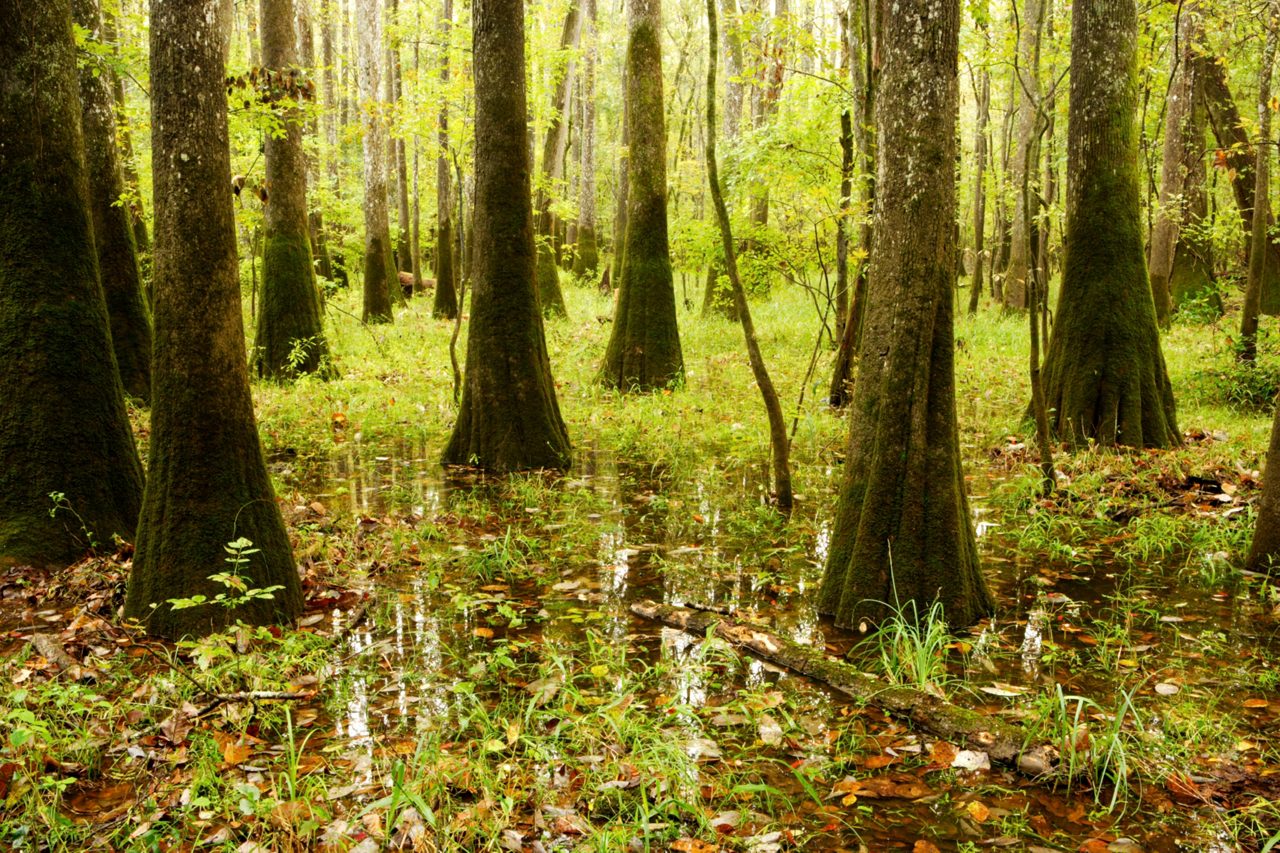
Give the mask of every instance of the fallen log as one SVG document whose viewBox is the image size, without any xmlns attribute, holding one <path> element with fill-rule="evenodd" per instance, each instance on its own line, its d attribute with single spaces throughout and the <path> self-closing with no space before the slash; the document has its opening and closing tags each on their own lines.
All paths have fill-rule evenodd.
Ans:
<svg viewBox="0 0 1280 853">
<path fill-rule="evenodd" d="M 890 715 L 908 722 L 934 736 L 963 747 L 986 752 L 991 760 L 1010 766 L 1029 776 L 1042 776 L 1053 772 L 1057 764 L 1057 749 L 1047 742 L 1033 743 L 1019 727 L 995 717 L 958 706 L 923 691 L 907 687 L 889 685 L 842 662 L 830 658 L 820 650 L 805 646 L 750 625 L 728 619 L 715 613 L 643 601 L 631 604 L 631 611 L 640 617 L 668 625 L 700 637 L 711 634 L 770 662 L 823 683 L 859 701 L 876 706 Z"/>
</svg>

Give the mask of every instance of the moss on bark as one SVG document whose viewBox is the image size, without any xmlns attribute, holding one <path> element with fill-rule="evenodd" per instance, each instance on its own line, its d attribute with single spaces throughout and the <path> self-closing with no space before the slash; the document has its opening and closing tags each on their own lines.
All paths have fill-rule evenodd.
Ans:
<svg viewBox="0 0 1280 853">
<path fill-rule="evenodd" d="M 498 472 L 544 468 L 564 469 L 569 465 L 569 441 L 556 398 L 534 278 L 535 255 L 531 201 L 530 157 L 526 140 L 527 106 L 524 77 L 523 1 L 519 0 L 477 0 L 474 5 L 473 50 L 476 85 L 476 167 L 475 180 L 473 290 L 463 389 L 458 418 L 442 459 L 445 464 L 472 465 Z"/>
<path fill-rule="evenodd" d="M 865 324 L 861 336 L 860 370 L 850 406 L 850 439 L 818 609 L 845 627 L 884 617 L 898 603 L 914 602 L 921 616 L 935 600 L 942 602 L 949 623 L 967 626 L 991 611 L 994 602 L 982 577 L 961 468 L 955 399 L 953 320 L 956 204 L 954 178 L 959 8 L 958 0 L 900 0 L 901 13 L 885 17 L 882 46 L 884 61 L 876 110 L 881 165 Z"/>
<path fill-rule="evenodd" d="M 238 621 L 263 624 L 291 621 L 301 610 L 300 584 L 284 524 L 272 490 L 256 428 L 244 341 L 233 215 L 225 178 L 230 169 L 223 60 L 228 21 L 223 14 L 206 17 L 203 4 L 182 0 L 155 0 L 151 7 L 152 112 L 154 123 L 156 349 L 149 475 L 125 605 L 125 615 L 142 620 L 150 634 L 172 638 L 202 634 Z M 260 599 L 234 609 L 212 604 L 177 610 L 167 603 L 173 599 L 228 592 L 208 577 L 228 570 L 226 544 L 241 537 L 258 549 L 239 570 L 251 590 L 281 585 L 272 599 Z M 201 270 L 201 287 L 190 287 L 191 270 Z"/>
<path fill-rule="evenodd" d="M 453 249 L 453 231 L 451 218 L 444 216 L 438 226 L 434 270 L 436 284 L 432 312 L 434 318 L 456 319 L 458 309 L 456 280 Z"/>
<path fill-rule="evenodd" d="M 281 111 L 282 134 L 268 134 L 265 145 L 265 177 L 271 193 L 265 207 L 262 290 L 255 342 L 255 360 L 259 374 L 265 378 L 284 379 L 322 369 L 327 364 L 327 345 L 323 330 L 323 312 L 315 278 L 306 197 L 306 160 L 302 145 L 303 116 L 296 107 Z M 268 69 L 284 76 L 297 67 L 293 0 L 261 0 L 261 34 L 263 61 Z"/>
<path fill-rule="evenodd" d="M 683 382 L 684 368 L 676 315 L 676 305 L 668 239 L 666 200 L 666 160 L 661 54 L 661 0 L 629 0 L 630 36 L 627 53 L 627 117 L 629 138 L 627 220 L 621 269 L 617 282 L 619 293 L 615 317 L 600 376 L 604 384 L 625 391 L 648 391 Z"/>
<path fill-rule="evenodd" d="M 1045 365 L 1046 401 L 1055 433 L 1076 445 L 1091 440 L 1107 446 L 1166 447 L 1180 443 L 1173 396 L 1160 346 L 1155 309 L 1148 279 L 1141 226 L 1137 161 L 1136 11 L 1132 0 L 1100 0 L 1074 7 L 1064 271 L 1057 316 Z"/>
<path fill-rule="evenodd" d="M 0 353 L 0 564 L 56 565 L 74 560 L 90 546 L 84 528 L 103 544 L 115 534 L 132 539 L 141 501 L 142 472 L 127 419 L 96 262 L 81 127 L 80 102 L 69 0 L 7 5 L 0 20 Z M 71 511 L 51 516 L 51 492 L 62 492 Z"/>
<path fill-rule="evenodd" d="M 116 143 L 115 100 L 107 84 L 108 76 L 91 63 L 81 68 L 79 77 L 90 208 L 101 284 L 109 318 L 113 348 L 121 380 L 127 394 L 147 404 L 150 400 L 152 336 L 149 317 L 143 294 L 141 270 L 135 245 L 134 228 L 129 205 L 119 203 L 125 190 Z M 96 0 L 75 0 L 73 11 L 77 24 L 101 38 L 101 14 Z"/>
</svg>

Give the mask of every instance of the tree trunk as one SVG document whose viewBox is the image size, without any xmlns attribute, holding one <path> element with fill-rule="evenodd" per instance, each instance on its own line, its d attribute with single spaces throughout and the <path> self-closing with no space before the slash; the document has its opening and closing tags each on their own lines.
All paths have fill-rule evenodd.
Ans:
<svg viewBox="0 0 1280 853">
<path fill-rule="evenodd" d="M 122 178 L 131 198 L 127 207 L 134 236 L 136 252 L 140 254 L 149 250 L 150 242 L 143 209 L 130 129 L 124 117 L 125 99 L 123 81 L 120 75 L 112 69 L 104 72 L 109 80 L 117 118 L 117 136 L 120 148 L 119 159 Z M 111 45 L 115 59 L 122 62 L 122 52 L 123 38 L 117 22 L 121 10 L 117 8 L 102 18 L 102 39 Z"/>
<path fill-rule="evenodd" d="M 563 73 L 555 82 L 549 122 L 542 151 L 541 168 L 541 184 L 538 189 L 536 202 L 537 218 L 537 278 L 540 303 L 545 314 L 564 317 L 566 313 L 556 258 L 556 236 L 557 222 L 550 209 L 558 184 L 563 178 L 563 163 L 569 125 L 569 100 L 575 62 L 570 58 L 566 61 Z M 564 22 L 560 43 L 560 54 L 566 54 L 576 48 L 580 32 L 580 15 L 579 0 L 571 0 Z"/>
<path fill-rule="evenodd" d="M 438 121 L 437 192 L 437 219 L 435 265 L 435 292 L 433 304 L 433 317 L 455 319 L 459 310 L 453 248 L 453 235 L 449 150 L 448 97 L 441 97 Z M 447 92 L 450 71 L 448 48 L 452 23 L 452 0 L 443 0 L 440 16 L 440 38 L 442 43 L 439 78 L 442 92 Z"/>
<path fill-rule="evenodd" d="M 1278 399 L 1271 429 L 1261 501 L 1259 506 L 1254 535 L 1245 564 L 1246 569 L 1275 575 L 1280 564 L 1280 399 Z"/>
<path fill-rule="evenodd" d="M 744 65 L 742 25 L 738 14 L 736 0 L 721 0 L 723 12 L 722 43 L 725 55 L 724 118 L 724 139 L 731 148 L 739 138 L 744 100 Z M 722 286 L 721 279 L 725 272 L 721 250 L 717 247 L 712 249 L 712 260 L 707 270 L 702 311 L 702 316 L 719 316 L 737 324 L 736 302 L 730 289 Z"/>
<path fill-rule="evenodd" d="M 594 277 L 599 265 L 599 253 L 596 234 L 597 226 L 595 169 L 596 115 L 596 70 L 599 52 L 598 37 L 596 26 L 596 0 L 586 0 L 586 13 L 584 39 L 586 46 L 583 62 L 582 128 L 580 135 L 580 161 L 579 206 L 574 274 L 581 278 Z"/>
<path fill-rule="evenodd" d="M 535 253 L 531 201 L 530 154 L 527 142 L 523 0 L 476 0 L 473 4 L 473 57 L 475 80 L 475 145 L 474 276 L 464 384 L 458 418 L 442 459 L 446 465 L 472 465 L 499 472 L 544 468 L 565 469 L 569 464 L 570 446 L 551 375 L 535 278 Z"/>
<path fill-rule="evenodd" d="M 264 206 L 264 240 L 262 287 L 254 347 L 255 364 L 259 375 L 270 379 L 285 379 L 324 368 L 328 352 L 323 330 L 323 314 L 313 269 L 306 199 L 306 157 L 302 148 L 303 115 L 296 105 L 280 111 L 282 135 L 267 134 L 265 145 L 265 180 L 270 193 Z M 263 58 L 271 82 L 266 99 L 299 102 L 305 98 L 292 73 L 297 66 L 293 0 L 261 0 L 260 14 Z"/>
<path fill-rule="evenodd" d="M 152 335 L 143 289 L 129 204 L 121 203 L 125 192 L 116 144 L 115 100 L 108 87 L 109 73 L 90 63 L 80 69 L 79 79 L 84 146 L 91 216 L 101 284 L 110 323 L 112 344 L 122 383 L 127 394 L 149 405 L 151 393 L 151 357 Z M 75 0 L 73 7 L 76 23 L 100 42 L 102 17 L 97 0 Z"/>
<path fill-rule="evenodd" d="M 600 377 L 603 384 L 627 392 L 656 390 L 683 382 L 684 366 L 677 324 L 675 296 L 668 239 L 666 200 L 667 192 L 661 49 L 661 0 L 628 0 L 629 39 L 626 62 L 629 145 L 628 214 L 617 307 Z"/>
<path fill-rule="evenodd" d="M 96 542 L 109 543 L 113 534 L 130 538 L 137 522 L 142 491 L 142 472 L 130 428 L 112 346 L 107 308 L 99 281 L 81 125 L 81 108 L 69 0 L 24 3 L 0 0 L 0 223 L 0 425 L 0 565 L 56 566 L 74 561 Z M 54 493 L 62 493 L 65 503 L 54 516 Z"/>
<path fill-rule="evenodd" d="M 410 245 L 410 218 L 407 157 L 404 135 L 400 134 L 391 141 L 396 178 L 395 187 L 398 216 L 395 254 L 397 261 L 397 270 L 412 270 L 412 253 Z M 402 105 L 402 74 L 399 37 L 389 39 L 388 50 L 389 60 L 387 72 L 392 91 L 391 106 Z M 398 0 L 388 0 L 387 15 L 392 24 L 397 24 Z"/>
<path fill-rule="evenodd" d="M 328 250 L 322 209 L 315 201 L 314 196 L 309 196 L 308 226 L 314 265 L 313 270 L 326 280 L 332 280 L 332 266 Z M 311 15 L 308 7 L 310 0 L 297 0 L 295 7 L 298 50 L 303 68 L 313 84 L 321 69 L 316 66 L 314 35 Z M 306 180 L 309 188 L 320 185 L 320 164 L 324 158 L 307 156 Z M 319 147 L 319 122 L 317 110 L 306 122 L 305 133 L 315 139 Z M 315 99 L 313 87 L 309 98 Z"/>
<path fill-rule="evenodd" d="M 1204 101 L 1219 149 L 1223 154 L 1246 237 L 1246 259 L 1251 252 L 1254 202 L 1254 170 L 1255 152 L 1227 83 L 1224 64 L 1213 56 L 1197 53 L 1198 72 L 1204 87 L 1203 92 Z M 1266 260 L 1260 298 L 1260 313 L 1268 315 L 1280 314 L 1280 235 L 1272 235 L 1268 241 Z M 1266 220 L 1269 229 L 1275 218 L 1269 213 Z"/>
<path fill-rule="evenodd" d="M 717 44 L 716 0 L 707 0 L 709 59 L 708 63 L 706 104 L 707 120 L 705 156 L 710 191 L 721 236 L 721 246 L 728 275 L 742 328 L 751 368 L 766 409 L 769 426 L 771 454 L 775 492 L 779 508 L 790 513 L 793 501 L 789 460 L 789 445 L 784 418 L 778 396 L 763 359 L 743 286 L 738 271 L 730 220 L 720 187 L 715 149 L 716 127 L 715 115 Z"/>
<path fill-rule="evenodd" d="M 620 136 L 620 148 L 617 169 L 617 188 L 612 239 L 611 278 L 614 288 L 620 280 L 624 251 L 629 201 L 629 187 L 630 105 L 625 95 L 628 88 L 626 63 L 624 62 L 622 73 L 623 102 L 622 115 L 622 126 Z"/>
<path fill-rule="evenodd" d="M 1039 68 L 1040 46 L 1045 4 L 1042 0 L 1024 0 L 1023 12 L 1019 24 L 1018 64 L 1013 75 L 1018 104 L 1018 125 L 1015 149 L 1012 156 L 1011 177 L 1015 196 L 1011 229 L 1010 247 L 1003 292 L 1003 302 L 1006 308 L 1026 309 L 1027 280 L 1035 273 L 1032 261 L 1032 220 L 1034 213 L 1029 203 L 1036 198 L 1038 153 Z"/>
<path fill-rule="evenodd" d="M 820 591 L 819 612 L 833 615 L 839 627 L 857 626 L 862 619 L 877 620 L 910 600 L 922 616 L 936 599 L 952 625 L 968 625 L 990 612 L 994 604 L 980 570 L 961 469 L 955 399 L 953 322 L 956 202 L 954 172 L 958 102 L 957 68 L 959 0 L 898 0 L 897 13 L 884 15 L 879 48 L 884 63 L 876 107 L 880 169 L 866 318 L 860 353 L 860 371 L 850 406 L 850 435 L 828 561 Z"/>
<path fill-rule="evenodd" d="M 970 316 L 977 313 L 983 288 L 986 205 L 985 180 L 988 153 L 987 136 L 990 117 L 990 74 L 985 62 L 988 57 L 990 42 L 989 26 L 987 20 L 988 8 L 985 2 L 975 14 L 979 18 L 977 25 L 982 37 L 982 45 L 980 81 L 977 86 L 977 123 L 974 140 L 973 224 L 974 232 L 974 269 L 972 273 L 968 309 Z"/>
<path fill-rule="evenodd" d="M 1269 176 L 1271 137 L 1271 76 L 1277 45 L 1276 22 L 1269 20 L 1262 60 L 1259 70 L 1258 100 L 1257 104 L 1259 144 L 1255 146 L 1253 208 L 1251 235 L 1265 234 L 1270 221 Z M 1268 254 L 1263 240 L 1253 240 L 1250 245 L 1247 281 L 1241 316 L 1241 337 L 1239 359 L 1252 365 L 1256 360 L 1258 323 Z M 1271 1 L 1268 15 L 1274 15 L 1278 10 L 1276 0 Z"/>
<path fill-rule="evenodd" d="M 296 564 L 268 474 L 256 428 L 245 349 L 232 202 L 226 181 L 230 171 L 224 65 L 228 22 L 223 4 L 211 14 L 206 0 L 152 0 L 150 33 L 153 173 L 155 188 L 155 312 L 156 334 L 152 428 L 147 485 L 125 605 L 125 616 L 143 621 L 149 634 L 171 638 L 207 633 L 235 623 L 270 624 L 292 621 L 301 611 L 302 601 Z M 208 577 L 229 568 L 251 589 L 274 589 L 271 598 L 256 598 L 235 608 L 212 602 L 216 595 L 235 591 Z M 256 551 L 243 553 L 243 563 L 228 566 L 228 542 L 248 539 Z M 206 604 L 177 610 L 171 600 L 206 595 Z M 200 287 L 191 287 L 192 271 L 199 271 Z"/>
<path fill-rule="evenodd" d="M 393 258 L 388 212 L 384 136 L 380 109 L 378 105 L 381 45 L 381 16 L 377 0 L 358 0 L 359 22 L 359 86 L 364 125 L 363 148 L 365 247 L 364 258 L 364 300 L 362 317 L 365 322 L 390 322 L 392 318 L 391 295 L 400 288 Z"/>
<path fill-rule="evenodd" d="M 1092 440 L 1104 446 L 1167 447 L 1180 443 L 1173 396 L 1162 355 L 1143 249 L 1137 162 L 1136 13 L 1134 0 L 1090 0 L 1073 6 L 1064 271 L 1057 316 L 1045 364 L 1047 410 L 1052 412 L 1054 432 L 1062 439 L 1078 445 Z"/>
<path fill-rule="evenodd" d="M 1215 287 L 1211 241 L 1200 231 L 1208 214 L 1204 165 L 1205 112 L 1201 66 L 1195 59 L 1200 35 L 1199 7 L 1193 2 L 1184 7 L 1178 22 L 1171 61 L 1176 69 L 1166 105 L 1165 137 L 1163 146 L 1160 200 L 1151 236 L 1150 257 L 1151 286 L 1159 324 L 1166 327 L 1174 310 L 1186 299 L 1209 296 L 1220 313 L 1223 308 Z"/>
</svg>

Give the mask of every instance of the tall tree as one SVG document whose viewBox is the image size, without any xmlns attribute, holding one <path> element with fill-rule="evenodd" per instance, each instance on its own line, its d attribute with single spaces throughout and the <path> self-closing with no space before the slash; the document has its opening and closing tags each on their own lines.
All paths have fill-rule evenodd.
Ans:
<svg viewBox="0 0 1280 853">
<path fill-rule="evenodd" d="M 724 56 L 724 93 L 723 97 L 724 139 L 729 147 L 734 146 L 740 136 L 741 120 L 745 99 L 743 33 L 736 0 L 721 0 L 723 26 L 719 28 Z M 726 273 L 724 258 L 720 256 L 720 250 L 717 246 L 712 253 L 712 261 L 708 264 L 702 309 L 702 316 L 718 315 L 733 322 L 738 322 L 735 299 L 731 289 L 721 286 Z"/>
<path fill-rule="evenodd" d="M 111 75 L 92 63 L 80 68 L 80 99 L 91 216 L 101 284 L 111 325 L 111 338 L 121 380 L 126 393 L 146 403 L 151 399 L 151 327 L 143 293 L 141 271 L 136 250 L 134 229 L 118 155 L 114 96 L 107 85 Z M 75 0 L 73 10 L 77 24 L 98 41 L 102 36 L 102 17 L 97 0 Z"/>
<path fill-rule="evenodd" d="M 311 81 L 308 90 L 308 97 L 314 99 L 316 89 L 315 82 L 322 70 L 316 63 L 314 29 L 309 0 L 295 0 L 296 27 L 301 65 Z M 323 208 L 315 202 L 315 195 L 308 195 L 308 226 L 315 271 L 326 280 L 333 280 L 333 272 L 324 223 Z M 323 157 L 319 156 L 307 156 L 307 187 L 313 187 L 321 184 L 320 169 Z M 319 110 L 315 110 L 305 124 L 305 132 L 316 140 L 317 150 L 321 152 Z"/>
<path fill-rule="evenodd" d="M 580 137 L 580 168 L 579 203 L 574 273 L 581 278 L 594 275 L 599 264 L 599 253 L 596 231 L 597 227 L 595 170 L 596 116 L 596 70 L 599 53 L 596 14 L 596 0 L 583 0 L 586 4 L 586 15 L 583 27 L 586 47 L 583 63 L 582 112 L 582 127 Z"/>
<path fill-rule="evenodd" d="M 953 315 L 957 212 L 954 175 L 958 97 L 959 0 L 898 0 L 894 13 L 883 16 L 880 46 L 883 65 L 876 105 L 880 166 L 866 316 L 860 355 L 860 370 L 850 405 L 850 434 L 831 545 L 818 605 L 842 627 L 884 616 L 892 606 L 913 602 L 919 617 L 937 599 L 951 624 L 966 626 L 989 612 L 994 604 L 981 574 L 961 468 L 955 401 Z"/>
<path fill-rule="evenodd" d="M 1032 256 L 1033 205 L 1036 195 L 1039 133 L 1039 70 L 1040 46 L 1046 3 L 1042 0 L 1023 0 L 1023 12 L 1018 21 L 1019 39 L 1014 84 L 1017 88 L 1018 112 L 1016 145 L 1012 155 L 1011 170 L 1014 198 L 1010 251 L 1003 288 L 1003 298 L 1006 308 L 1026 308 L 1027 280 L 1035 274 Z"/>
<path fill-rule="evenodd" d="M 459 311 L 453 240 L 453 222 L 449 154 L 449 117 L 447 97 L 441 96 L 438 120 L 437 191 L 437 217 L 435 267 L 436 286 L 433 305 L 433 317 L 454 319 Z M 440 34 L 441 48 L 439 77 L 442 92 L 447 92 L 450 73 L 449 62 L 449 48 L 452 23 L 452 0 L 443 0 L 440 13 Z"/>
<path fill-rule="evenodd" d="M 269 192 L 264 208 L 264 236 L 262 290 L 254 346 L 257 371 L 266 378 L 281 379 L 322 369 L 328 352 L 323 330 L 323 313 L 313 268 L 306 196 L 307 160 L 302 148 L 303 114 L 298 105 L 307 90 L 299 84 L 294 21 L 294 0 L 261 0 L 260 13 L 263 58 L 267 84 L 263 97 L 279 111 L 280 130 L 267 134 L 265 149 L 265 178 Z"/>
<path fill-rule="evenodd" d="M 1208 295 L 1221 312 L 1214 282 L 1212 244 L 1203 227 L 1208 215 L 1208 202 L 1205 187 L 1206 166 L 1203 159 L 1206 121 L 1201 64 L 1195 61 L 1200 33 L 1200 11 L 1198 3 L 1192 2 L 1183 7 L 1176 23 L 1176 37 L 1171 48 L 1173 76 L 1167 101 L 1159 204 L 1151 237 L 1149 265 L 1152 291 L 1159 324 L 1167 325 L 1173 312 L 1185 299 Z"/>
<path fill-rule="evenodd" d="M 601 379 L 606 385 L 626 391 L 649 391 L 682 382 L 684 371 L 679 335 L 668 236 L 666 203 L 667 189 L 661 46 L 661 0 L 628 0 L 629 39 L 626 60 L 626 91 L 629 146 L 627 222 L 614 323 L 601 370 Z"/>
<path fill-rule="evenodd" d="M 135 162 L 131 131 L 125 116 L 125 95 L 122 75 L 109 68 L 105 73 L 109 82 L 117 115 L 117 135 L 120 151 L 120 168 L 125 185 L 131 194 L 128 209 L 137 251 L 141 253 L 149 249 L 150 244 L 146 221 L 144 217 Z M 102 17 L 102 39 L 112 46 L 116 61 L 121 63 L 123 34 L 119 25 L 123 4 L 119 3 Z"/>
<path fill-rule="evenodd" d="M 150 11 L 151 99 L 153 123 L 152 163 L 155 191 L 155 352 L 152 427 L 147 484 L 124 614 L 143 621 L 150 634 L 172 638 L 205 633 L 233 623 L 268 624 L 292 620 L 301 610 L 300 584 L 287 533 L 270 482 L 256 428 L 248 375 L 231 196 L 227 185 L 230 168 L 224 69 L 229 4 L 192 0 L 153 0 Z M 228 590 L 208 576 L 227 569 L 227 544 L 243 538 L 253 543 L 231 568 L 252 591 L 276 588 L 270 598 L 256 598 L 232 609 L 211 602 L 182 610 L 170 606 L 170 600 L 204 595 L 209 599 Z M 200 270 L 200 287 L 190 287 L 192 270 Z"/>
<path fill-rule="evenodd" d="M 378 0 L 359 0 L 358 74 L 363 128 L 364 223 L 365 230 L 363 319 L 367 322 L 390 322 L 392 318 L 391 295 L 400 288 L 393 258 L 387 202 L 386 155 L 379 91 L 382 28 Z"/>
<path fill-rule="evenodd" d="M 408 177 L 405 135 L 401 133 L 391 139 L 392 164 L 395 175 L 395 197 L 398 214 L 395 253 L 397 270 L 412 270 L 412 261 Z M 388 59 L 387 75 L 391 94 L 388 100 L 390 105 L 403 107 L 402 91 L 403 87 L 398 12 L 398 0 L 388 0 L 387 13 L 392 29 L 387 45 Z"/>
<path fill-rule="evenodd" d="M 110 337 L 108 313 L 99 282 L 81 129 L 81 114 L 70 0 L 49 0 L 37 3 L 0 0 L 0 353 L 0 519 L 0 564 L 55 565 L 73 560 L 89 548 L 83 530 L 105 543 L 115 534 L 130 537 L 136 524 L 142 495 L 142 471 L 131 434 Z M 51 515 L 54 492 L 63 494 L 68 512 Z"/>
<path fill-rule="evenodd" d="M 1268 4 L 1265 45 L 1259 71 L 1257 110 L 1259 142 L 1255 147 L 1253 207 L 1250 233 L 1256 237 L 1267 233 L 1267 227 L 1271 221 L 1270 208 L 1270 184 L 1269 171 L 1271 155 L 1271 88 L 1272 70 L 1277 48 L 1277 27 L 1280 21 L 1274 20 L 1280 2 L 1272 0 Z M 1256 340 L 1266 272 L 1267 252 L 1266 239 L 1253 239 L 1249 246 L 1247 281 L 1241 315 L 1241 329 L 1240 360 L 1251 364 L 1256 360 L 1257 350 Z"/>
<path fill-rule="evenodd" d="M 973 14 L 982 39 L 979 65 L 976 71 L 980 78 L 975 87 L 977 106 L 977 122 L 974 139 L 973 207 L 972 216 L 974 235 L 974 268 L 971 278 L 968 313 L 972 315 L 977 312 L 983 287 L 986 207 L 986 191 L 985 182 L 988 153 L 988 132 L 991 94 L 990 73 L 987 64 L 990 47 L 989 7 L 985 1 L 974 5 Z"/>
<path fill-rule="evenodd" d="M 545 468 L 568 468 L 570 447 L 552 380 L 535 280 L 535 253 L 531 201 L 531 172 L 527 128 L 523 0 L 474 0 L 472 45 L 475 85 L 475 174 L 473 287 L 464 381 L 458 419 L 443 456 L 444 464 L 473 465 L 499 472 Z"/>
<path fill-rule="evenodd" d="M 545 313 L 564 317 L 566 310 L 560 286 L 555 245 L 557 222 L 551 208 L 557 186 L 564 176 L 563 167 L 569 128 L 569 111 L 574 65 L 571 52 L 577 45 L 581 29 L 580 0 L 570 0 L 563 27 L 560 43 L 560 55 L 566 57 L 563 70 L 559 71 L 554 83 L 550 118 L 543 147 L 540 174 L 541 178 L 536 200 L 537 232 L 537 277 L 540 302 Z"/>
<path fill-rule="evenodd" d="M 1073 5 L 1064 270 L 1057 316 L 1044 368 L 1047 407 L 1057 436 L 1076 444 L 1091 439 L 1105 446 L 1164 447 L 1179 444 L 1174 401 L 1162 354 L 1146 265 L 1141 224 L 1137 154 L 1136 10 L 1134 0 L 1086 0 Z"/>
</svg>

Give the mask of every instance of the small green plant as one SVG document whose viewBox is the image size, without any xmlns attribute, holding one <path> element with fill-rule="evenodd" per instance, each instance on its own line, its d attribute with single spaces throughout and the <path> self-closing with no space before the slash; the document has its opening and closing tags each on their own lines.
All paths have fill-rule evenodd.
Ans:
<svg viewBox="0 0 1280 853">
<path fill-rule="evenodd" d="M 212 599 L 202 593 L 186 598 L 169 599 L 167 603 L 176 611 L 208 604 L 214 604 L 233 609 L 255 600 L 272 599 L 275 591 L 283 589 L 283 585 L 274 585 L 263 588 L 250 588 L 248 579 L 242 572 L 248 563 L 250 554 L 260 553 L 260 549 L 253 548 L 251 540 L 241 537 L 223 547 L 231 555 L 224 560 L 231 564 L 231 570 L 207 576 L 209 580 L 224 587 L 226 592 L 217 593 Z"/>
<path fill-rule="evenodd" d="M 882 674 L 893 684 L 908 686 L 941 696 L 950 678 L 947 671 L 946 648 L 951 639 L 946 623 L 942 603 L 936 600 L 922 616 L 919 612 L 916 601 L 910 600 L 904 603 L 886 604 L 891 614 L 877 625 L 875 633 L 858 645 L 855 650 L 867 647 L 871 649 Z"/>
<path fill-rule="evenodd" d="M 97 553 L 99 545 L 94 534 L 88 527 L 84 519 L 72 506 L 65 493 L 59 491 L 49 492 L 49 497 L 53 504 L 49 511 L 49 516 L 54 519 L 59 511 L 69 513 L 78 522 L 81 532 L 84 536 L 89 551 Z"/>
</svg>

